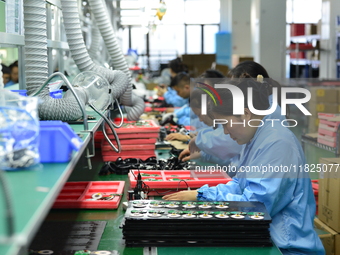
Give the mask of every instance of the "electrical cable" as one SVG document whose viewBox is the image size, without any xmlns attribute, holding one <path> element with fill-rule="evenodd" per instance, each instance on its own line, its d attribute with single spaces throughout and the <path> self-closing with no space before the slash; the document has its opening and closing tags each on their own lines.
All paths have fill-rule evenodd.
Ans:
<svg viewBox="0 0 340 255">
<path fill-rule="evenodd" d="M 190 188 L 188 184 L 185 180 L 181 179 L 183 180 L 180 180 L 178 183 L 177 190 L 178 192 L 180 184 L 182 181 L 185 182 L 186 185 L 188 190 L 190 190 Z"/>
<path fill-rule="evenodd" d="M 151 189 L 151 191 L 153 191 L 160 195 L 163 195 L 168 193 L 173 192 L 173 190 L 169 190 L 164 192 L 159 192 L 155 189 Z M 180 183 L 183 181 L 183 183 L 184 181 L 186 185 L 188 190 L 190 190 L 190 188 L 188 184 L 185 180 L 180 180 L 178 183 L 178 184 L 176 192 L 180 191 L 179 190 Z"/>
<path fill-rule="evenodd" d="M 108 136 L 105 129 L 105 123 L 103 126 L 103 131 L 104 137 L 105 137 L 107 141 L 110 145 L 117 153 L 121 152 L 121 146 L 120 141 L 116 132 L 113 126 L 111 121 L 97 109 L 96 108 L 93 104 L 89 103 L 88 103 L 90 107 L 100 115 L 105 121 L 109 126 L 116 140 L 118 147 L 118 148 L 115 147 Z"/>
<path fill-rule="evenodd" d="M 121 117 L 121 121 L 119 125 L 117 125 L 113 122 L 111 122 L 112 124 L 115 128 L 119 128 L 123 125 L 124 121 L 123 113 L 122 112 L 121 108 L 117 99 L 116 98 L 113 104 L 113 107 L 115 102 L 119 111 L 119 113 Z M 109 119 L 111 119 L 111 114 L 109 110 Z"/>
</svg>

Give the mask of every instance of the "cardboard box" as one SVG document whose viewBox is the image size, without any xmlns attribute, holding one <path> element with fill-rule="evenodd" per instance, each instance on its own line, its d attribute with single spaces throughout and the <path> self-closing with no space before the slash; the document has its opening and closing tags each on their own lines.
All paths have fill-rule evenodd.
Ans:
<svg viewBox="0 0 340 255">
<path fill-rule="evenodd" d="M 317 233 L 322 242 L 326 252 L 326 255 L 334 255 L 339 254 L 335 252 L 340 252 L 339 241 L 338 241 L 340 236 L 337 232 L 330 228 L 319 219 L 315 217 L 314 221 L 314 225 Z M 337 244 L 336 246 L 336 242 L 339 242 Z"/>
<path fill-rule="evenodd" d="M 317 24 L 305 24 L 305 34 L 308 35 L 313 35 L 317 34 Z"/>
<path fill-rule="evenodd" d="M 154 83 L 153 82 L 145 84 L 145 86 L 147 90 L 154 90 L 158 85 L 158 83 Z"/>
<path fill-rule="evenodd" d="M 194 77 L 197 77 L 202 74 L 206 70 L 211 68 L 213 64 L 216 60 L 216 55 L 214 54 L 184 54 L 183 56 L 182 54 L 183 63 L 187 65 L 189 69 L 190 74 Z"/>
<path fill-rule="evenodd" d="M 291 32 L 291 36 L 296 36 L 305 35 L 305 24 L 303 23 L 300 24 L 296 23 L 294 24 L 290 24 Z"/>
<path fill-rule="evenodd" d="M 216 70 L 220 71 L 222 74 L 226 76 L 227 75 L 229 71 L 229 67 L 225 65 L 216 64 Z"/>
<path fill-rule="evenodd" d="M 318 214 L 319 219 L 333 229 L 338 232 L 340 232 L 340 158 L 320 158 L 320 162 L 323 170 L 319 174 L 319 188 L 318 205 L 319 209 Z"/>
<path fill-rule="evenodd" d="M 240 63 L 246 61 L 254 61 L 254 58 L 251 56 L 242 56 L 237 54 L 233 54 L 232 57 L 232 68 L 233 68 L 239 64 Z"/>
<path fill-rule="evenodd" d="M 318 132 L 319 120 L 316 116 L 317 115 L 314 115 L 306 117 L 308 118 L 308 131 L 309 133 L 313 133 Z"/>
<path fill-rule="evenodd" d="M 340 101 L 340 88 L 335 88 L 315 87 L 310 87 L 309 89 L 311 93 L 311 97 L 310 101 L 320 103 L 318 102 L 327 103 L 337 103 L 337 105 Z"/>
<path fill-rule="evenodd" d="M 320 113 L 339 113 L 340 111 L 340 105 L 336 103 L 327 103 L 321 102 L 312 101 L 308 102 L 308 109 L 312 115 L 313 117 L 317 117 L 317 114 Z"/>
</svg>

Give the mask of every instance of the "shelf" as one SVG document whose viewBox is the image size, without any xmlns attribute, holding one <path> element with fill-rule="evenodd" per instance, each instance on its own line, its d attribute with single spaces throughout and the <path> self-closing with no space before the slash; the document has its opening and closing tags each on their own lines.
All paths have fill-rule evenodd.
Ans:
<svg viewBox="0 0 340 255">
<path fill-rule="evenodd" d="M 304 42 L 314 40 L 320 40 L 321 38 L 321 36 L 317 34 L 313 35 L 308 35 L 292 36 L 290 37 L 290 41 L 294 41 L 297 42 L 295 41 Z"/>
<path fill-rule="evenodd" d="M 333 153 L 337 156 L 338 156 L 338 151 L 336 147 L 331 147 L 317 142 L 317 139 L 315 138 L 304 135 L 302 135 L 301 140 L 302 143 L 308 144 L 322 149 Z"/>
<path fill-rule="evenodd" d="M 27 170 L 9 171 L 5 172 L 5 176 L 7 180 L 10 191 L 11 200 L 13 205 L 15 233 L 14 237 L 10 240 L 5 238 L 6 231 L 5 216 L 5 206 L 3 194 L 0 191 L 0 255 L 9 255 L 26 254 L 26 252 L 22 252 L 21 249 L 26 249 L 32 240 L 55 200 L 60 191 L 85 151 L 88 145 L 92 139 L 92 135 L 88 132 L 83 131 L 83 124 L 70 125 L 76 133 L 79 134 L 84 143 L 80 150 L 72 155 L 71 161 L 66 163 L 40 164 Z M 98 121 L 94 122 L 89 122 L 89 130 L 94 131 L 98 129 L 102 122 L 102 118 L 91 111 L 90 115 L 95 116 Z"/>
<path fill-rule="evenodd" d="M 25 37 L 21 35 L 12 34 L 1 32 L 0 33 L 0 44 L 5 44 L 12 45 L 21 46 L 25 45 Z"/>
<path fill-rule="evenodd" d="M 298 48 L 300 49 L 294 49 L 286 48 L 286 50 L 288 53 L 291 52 L 301 52 L 314 51 L 316 50 L 321 51 L 321 49 L 319 48 L 302 49 Z"/>
<path fill-rule="evenodd" d="M 300 59 L 290 59 L 290 63 L 294 65 L 318 65 L 320 64 L 320 60 L 316 60 Z"/>
</svg>

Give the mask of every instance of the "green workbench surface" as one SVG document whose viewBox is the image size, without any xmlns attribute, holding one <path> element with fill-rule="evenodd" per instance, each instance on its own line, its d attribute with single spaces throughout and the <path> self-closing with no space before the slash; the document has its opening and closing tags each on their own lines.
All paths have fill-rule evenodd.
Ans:
<svg viewBox="0 0 340 255">
<path fill-rule="evenodd" d="M 101 161 L 100 152 L 98 152 L 93 160 L 94 167 L 93 171 L 82 171 L 80 167 L 77 167 L 70 176 L 69 181 L 113 181 L 125 181 L 124 195 L 118 209 L 114 210 L 69 210 L 57 209 L 51 210 L 46 220 L 51 221 L 65 220 L 78 221 L 102 220 L 107 222 L 105 229 L 98 247 L 98 250 L 115 250 L 119 251 L 121 255 L 143 255 L 143 248 L 133 248 L 125 247 L 123 239 L 122 231 L 119 227 L 124 217 L 124 212 L 122 204 L 123 201 L 127 201 L 127 190 L 130 189 L 127 175 L 117 175 L 113 174 L 105 176 L 100 176 L 97 174 L 103 163 Z M 155 255 L 171 255 L 175 254 L 188 255 L 199 255 L 203 254 L 216 255 L 226 254 L 241 255 L 245 255 L 249 254 L 254 255 L 277 255 L 282 253 L 274 245 L 273 247 L 259 248 L 250 247 L 245 248 L 239 247 L 159 247 L 156 249 L 157 253 L 149 253 Z M 168 152 L 159 150 L 155 152 L 159 158 L 169 158 Z"/>
<path fill-rule="evenodd" d="M 81 132 L 85 129 L 82 124 L 70 125 L 76 133 L 80 135 L 84 143 L 79 152 L 73 153 L 71 161 L 66 163 L 45 164 L 41 164 L 26 170 L 10 171 L 4 172 L 8 183 L 14 214 L 14 229 L 15 235 L 10 240 L 6 237 L 7 232 L 5 219 L 5 209 L 4 194 L 0 190 L 0 255 L 26 254 L 21 250 L 25 250 L 32 240 L 36 232 L 39 228 L 42 222 L 48 213 L 54 201 L 64 184 L 67 180 L 77 163 L 83 156 L 88 144 L 91 150 L 91 136 L 89 132 Z M 99 115 L 91 112 L 90 115 L 95 116 L 98 121 L 89 123 L 89 130 L 95 131 L 100 125 L 102 121 Z"/>
</svg>

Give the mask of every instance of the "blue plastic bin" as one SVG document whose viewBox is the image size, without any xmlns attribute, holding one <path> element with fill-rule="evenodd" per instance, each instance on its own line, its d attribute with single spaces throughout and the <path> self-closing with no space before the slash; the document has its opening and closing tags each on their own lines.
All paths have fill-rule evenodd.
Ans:
<svg viewBox="0 0 340 255">
<path fill-rule="evenodd" d="M 40 163 L 49 163 L 66 162 L 70 161 L 72 154 L 73 150 L 78 151 L 82 145 L 83 142 L 68 124 L 61 121 L 40 121 L 40 141 L 39 145 Z"/>
<path fill-rule="evenodd" d="M 27 90 L 10 90 L 13 92 L 17 93 L 22 96 L 27 96 Z"/>
<path fill-rule="evenodd" d="M 62 95 L 63 91 L 62 89 L 58 89 L 60 90 L 51 91 L 50 94 L 51 97 L 57 99 L 59 99 L 63 97 Z"/>
</svg>

